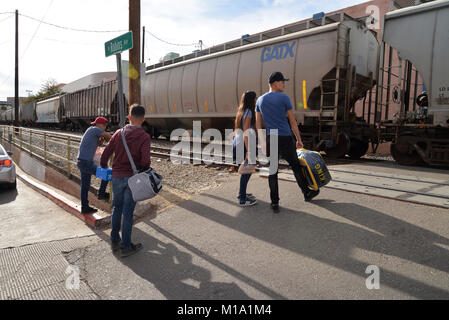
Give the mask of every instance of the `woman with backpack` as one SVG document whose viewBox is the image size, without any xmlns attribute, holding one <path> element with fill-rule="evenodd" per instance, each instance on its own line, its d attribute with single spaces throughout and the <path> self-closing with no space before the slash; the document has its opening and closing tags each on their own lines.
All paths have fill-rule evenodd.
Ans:
<svg viewBox="0 0 449 320">
<path fill-rule="evenodd" d="M 236 115 L 235 124 L 235 134 L 233 144 L 233 155 L 238 165 L 239 164 L 250 159 L 250 138 L 252 143 L 256 143 L 256 137 L 252 129 L 254 128 L 255 122 L 255 108 L 257 97 L 256 93 L 253 91 L 246 91 L 242 96 L 240 104 Z M 240 188 L 238 197 L 239 201 L 239 205 L 243 207 L 255 205 L 257 202 L 255 198 L 252 194 L 247 194 L 247 186 L 252 174 L 242 174 L 240 181 Z"/>
</svg>

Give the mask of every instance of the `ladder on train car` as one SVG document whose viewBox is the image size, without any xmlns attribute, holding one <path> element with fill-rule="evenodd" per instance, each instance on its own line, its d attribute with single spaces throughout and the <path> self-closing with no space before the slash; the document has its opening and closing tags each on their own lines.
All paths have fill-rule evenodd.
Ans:
<svg viewBox="0 0 449 320">
<path fill-rule="evenodd" d="M 319 140 L 328 139 L 336 140 L 338 132 L 338 111 L 340 94 L 340 90 L 343 83 L 351 83 L 351 79 L 352 73 L 351 67 L 349 66 L 350 28 L 340 23 L 337 40 L 337 55 L 335 79 L 322 79 L 320 85 L 321 96 L 320 101 L 319 128 Z M 348 96 L 351 92 L 348 92 L 348 85 L 345 85 L 345 94 L 344 98 L 345 116 L 346 114 L 349 101 Z M 325 92 L 323 83 L 327 82 L 336 83 L 332 92 Z M 332 96 L 333 94 L 334 98 L 333 105 L 324 105 L 326 99 L 325 96 Z M 344 68 L 341 67 L 340 62 L 340 57 L 344 57 Z M 329 114 L 330 112 L 333 116 L 324 116 L 324 114 Z M 345 31 L 345 36 L 340 35 Z M 341 43 L 343 39 L 344 43 Z M 344 28 L 347 30 L 342 30 Z"/>
</svg>

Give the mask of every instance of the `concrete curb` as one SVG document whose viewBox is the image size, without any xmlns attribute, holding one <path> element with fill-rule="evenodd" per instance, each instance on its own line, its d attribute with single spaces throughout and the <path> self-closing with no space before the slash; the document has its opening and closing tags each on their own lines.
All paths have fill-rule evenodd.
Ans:
<svg viewBox="0 0 449 320">
<path fill-rule="evenodd" d="M 33 189 L 46 197 L 65 210 L 78 218 L 83 221 L 91 227 L 97 228 L 106 223 L 109 223 L 110 217 L 102 217 L 96 213 L 92 214 L 82 214 L 80 206 L 56 192 L 39 183 L 34 181 L 26 176 L 22 174 L 17 173 L 17 177 L 22 181 Z"/>
</svg>

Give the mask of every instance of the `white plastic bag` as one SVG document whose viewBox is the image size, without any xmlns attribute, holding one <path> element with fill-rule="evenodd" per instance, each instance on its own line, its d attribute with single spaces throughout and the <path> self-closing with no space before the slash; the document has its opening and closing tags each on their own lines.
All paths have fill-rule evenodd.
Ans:
<svg viewBox="0 0 449 320">
<path fill-rule="evenodd" d="M 100 166 L 100 162 L 102 154 L 104 150 L 104 147 L 97 147 L 93 160 L 93 161 L 96 166 Z"/>
</svg>

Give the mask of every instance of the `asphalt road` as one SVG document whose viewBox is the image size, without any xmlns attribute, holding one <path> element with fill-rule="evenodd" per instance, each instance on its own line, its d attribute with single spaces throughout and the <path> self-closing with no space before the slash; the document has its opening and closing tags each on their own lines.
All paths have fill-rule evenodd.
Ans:
<svg viewBox="0 0 449 320">
<path fill-rule="evenodd" d="M 0 195 L 0 213 L 3 219 L 0 229 L 0 252 L 0 299 L 192 299 L 199 300 L 222 299 L 449 299 L 449 210 L 429 207 L 325 188 L 313 203 L 305 203 L 299 195 L 298 187 L 292 182 L 280 181 L 281 213 L 277 215 L 270 211 L 267 180 L 256 176 L 251 179 L 248 189 L 260 200 L 256 206 L 248 208 L 237 207 L 238 176 L 234 176 L 220 187 L 187 201 L 179 199 L 180 205 L 163 211 L 157 216 L 144 218 L 133 227 L 133 241 L 143 243 L 144 249 L 134 256 L 122 259 L 112 254 L 109 245 L 109 231 L 92 231 L 83 223 L 19 182 L 18 193 L 4 191 Z M 67 275 L 78 267 L 81 285 L 75 289 L 67 289 Z M 373 267 L 378 269 L 379 288 L 367 287 L 367 282 L 375 285 Z M 177 195 L 170 195 L 173 202 Z"/>
<path fill-rule="evenodd" d="M 278 216 L 269 210 L 268 180 L 254 176 L 249 184 L 249 189 L 260 201 L 255 207 L 240 208 L 235 198 L 239 177 L 235 176 L 222 186 L 165 211 L 154 219 L 147 218 L 135 225 L 133 232 L 133 241 L 144 243 L 144 249 L 134 256 L 124 259 L 117 258 L 111 254 L 108 241 L 108 232 L 98 235 L 105 241 L 67 254 L 68 260 L 84 268 L 84 276 L 96 294 L 104 299 L 375 299 L 449 299 L 449 210 L 430 207 L 324 188 L 315 201 L 306 204 L 301 198 L 297 184 L 280 181 L 281 212 Z M 377 270 L 379 289 L 374 284 Z"/>
</svg>

